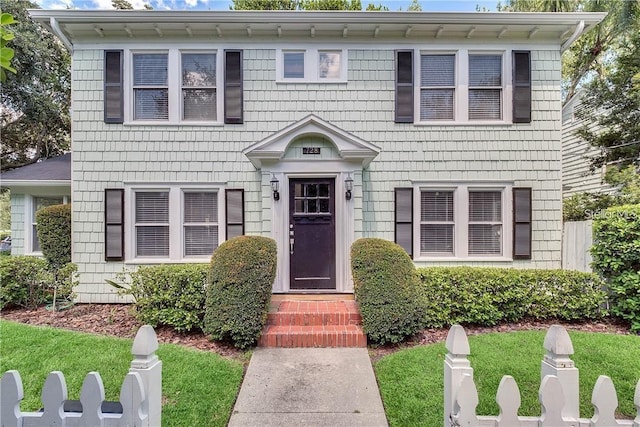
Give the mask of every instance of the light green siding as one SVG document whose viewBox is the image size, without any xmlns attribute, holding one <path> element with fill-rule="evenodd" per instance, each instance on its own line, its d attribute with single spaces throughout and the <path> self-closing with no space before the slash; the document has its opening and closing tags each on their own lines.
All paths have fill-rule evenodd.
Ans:
<svg viewBox="0 0 640 427">
<path fill-rule="evenodd" d="M 354 176 L 355 222 L 356 237 L 365 236 L 394 240 L 394 188 L 411 186 L 413 181 L 510 181 L 516 186 L 533 187 L 533 256 L 531 261 L 518 261 L 489 264 L 515 267 L 560 268 L 561 251 L 561 145 L 560 51 L 556 46 L 532 51 L 532 75 L 533 121 L 529 124 L 424 126 L 394 123 L 394 47 L 370 49 L 356 48 L 348 51 L 348 82 L 336 84 L 284 84 L 275 82 L 276 51 L 272 48 L 244 48 L 244 124 L 212 126 L 105 124 L 102 120 L 103 51 L 99 49 L 77 46 L 73 56 L 73 216 L 73 260 L 79 265 L 81 286 L 77 291 L 80 302 L 112 302 L 120 300 L 105 282 L 123 269 L 123 262 L 104 262 L 104 188 L 123 188 L 124 183 L 225 183 L 230 188 L 245 188 L 246 234 L 269 234 L 271 227 L 268 207 L 270 203 L 269 175 L 255 169 L 242 150 L 308 115 L 313 114 L 352 134 L 381 148 L 381 152 L 366 170 Z M 305 158 L 298 147 L 310 145 L 323 147 L 321 157 L 336 158 L 338 154 L 328 141 L 294 141 L 284 158 Z"/>
</svg>

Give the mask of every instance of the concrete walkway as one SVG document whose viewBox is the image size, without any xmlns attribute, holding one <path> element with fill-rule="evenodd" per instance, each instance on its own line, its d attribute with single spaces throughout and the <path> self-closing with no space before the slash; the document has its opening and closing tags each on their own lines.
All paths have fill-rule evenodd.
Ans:
<svg viewBox="0 0 640 427">
<path fill-rule="evenodd" d="M 369 356 L 366 348 L 257 348 L 253 354 L 229 423 L 229 427 L 274 426 L 319 426 L 336 427 L 340 426 L 367 427 L 388 426 Z"/>
</svg>

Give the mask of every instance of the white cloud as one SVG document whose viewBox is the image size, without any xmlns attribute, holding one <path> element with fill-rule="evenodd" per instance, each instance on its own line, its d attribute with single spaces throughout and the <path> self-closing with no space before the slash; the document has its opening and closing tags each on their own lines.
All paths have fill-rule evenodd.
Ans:
<svg viewBox="0 0 640 427">
<path fill-rule="evenodd" d="M 46 7 L 48 9 L 70 9 L 74 8 L 74 4 L 73 0 L 56 0 L 58 1 L 53 1 L 43 4 L 41 4 L 42 7 Z"/>
<path fill-rule="evenodd" d="M 114 9 L 111 0 L 93 0 L 93 3 L 96 9 Z"/>
<path fill-rule="evenodd" d="M 198 0 L 185 0 L 185 2 L 186 6 L 190 7 L 194 7 L 197 6 L 198 2 Z"/>
</svg>

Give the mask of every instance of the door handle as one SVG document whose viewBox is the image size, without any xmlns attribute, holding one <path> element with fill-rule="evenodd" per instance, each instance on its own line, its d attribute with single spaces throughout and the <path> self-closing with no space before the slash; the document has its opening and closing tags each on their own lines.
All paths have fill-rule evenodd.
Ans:
<svg viewBox="0 0 640 427">
<path fill-rule="evenodd" d="M 290 245 L 290 255 L 293 255 L 294 251 L 294 233 L 293 224 L 290 224 L 290 232 L 289 230 L 290 237 L 289 241 Z"/>
</svg>

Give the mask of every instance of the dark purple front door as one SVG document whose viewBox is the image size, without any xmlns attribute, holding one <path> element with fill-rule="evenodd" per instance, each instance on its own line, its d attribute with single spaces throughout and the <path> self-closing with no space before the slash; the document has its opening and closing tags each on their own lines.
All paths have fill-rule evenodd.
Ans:
<svg viewBox="0 0 640 427">
<path fill-rule="evenodd" d="M 290 209 L 289 235 L 290 239 L 290 289 L 299 290 L 336 289 L 335 246 L 335 179 L 331 178 L 318 178 L 306 179 L 289 179 Z"/>
</svg>

